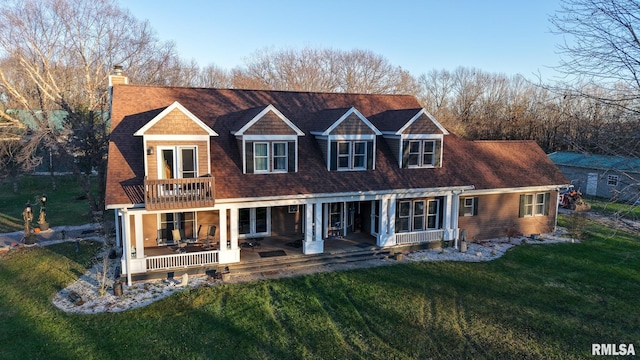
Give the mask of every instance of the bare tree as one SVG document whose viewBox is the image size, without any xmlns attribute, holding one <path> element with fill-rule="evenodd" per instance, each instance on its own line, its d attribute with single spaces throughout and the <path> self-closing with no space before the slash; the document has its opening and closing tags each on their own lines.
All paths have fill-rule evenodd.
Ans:
<svg viewBox="0 0 640 360">
<path fill-rule="evenodd" d="M 290 49 L 277 51 L 270 49 L 264 49 L 254 53 L 244 68 L 234 70 L 232 75 L 234 87 L 239 88 L 269 89 L 278 90 L 331 92 L 372 93 L 413 93 L 420 90 L 418 82 L 406 71 L 398 67 L 394 67 L 384 58 L 369 51 L 362 50 L 342 51 L 327 49 L 305 48 L 301 50 Z"/>
<path fill-rule="evenodd" d="M 147 22 L 141 22 L 132 17 L 127 11 L 120 9 L 113 0 L 86 1 L 82 0 L 5 0 L 0 10 L 0 88 L 7 108 L 14 108 L 30 114 L 30 134 L 18 157 L 25 170 L 37 165 L 38 159 L 34 154 L 37 147 L 42 145 L 51 147 L 61 145 L 67 153 L 74 153 L 73 142 L 59 141 L 65 134 L 62 125 L 55 122 L 51 115 L 54 110 L 62 109 L 73 117 L 77 109 L 97 112 L 107 108 L 108 92 L 107 78 L 110 70 L 115 64 L 123 65 L 133 81 L 143 82 L 165 81 L 163 75 L 170 69 L 184 65 L 176 57 L 174 44 L 159 42 Z M 21 120 L 5 110 L 2 116 L 17 125 L 24 125 Z M 105 169 L 97 169 L 102 177 Z M 101 116 L 100 121 L 106 122 L 108 118 Z M 98 128 L 108 130 L 106 125 Z"/>
<path fill-rule="evenodd" d="M 568 76 L 574 86 L 564 85 L 571 88 L 576 95 L 593 97 L 599 101 L 611 105 L 621 106 L 635 112 L 640 112 L 638 101 L 640 97 L 640 41 L 638 34 L 640 23 L 640 3 L 634 0 L 563 0 L 561 10 L 550 18 L 557 34 L 563 35 L 565 39 L 560 48 L 560 53 L 564 56 L 561 64 L 557 69 Z M 608 88 L 601 98 L 593 94 L 582 92 L 582 84 L 595 84 Z"/>
</svg>

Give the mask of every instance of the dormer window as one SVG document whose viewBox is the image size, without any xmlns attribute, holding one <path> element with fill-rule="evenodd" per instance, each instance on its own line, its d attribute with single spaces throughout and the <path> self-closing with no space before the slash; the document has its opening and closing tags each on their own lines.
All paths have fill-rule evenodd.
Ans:
<svg viewBox="0 0 640 360">
<path fill-rule="evenodd" d="M 436 165 L 436 153 L 437 155 L 436 146 L 437 142 L 434 140 L 412 140 L 408 142 L 408 153 L 406 161 L 407 167 L 432 167 Z"/>
<path fill-rule="evenodd" d="M 361 141 L 354 141 L 350 142 L 346 141 L 337 142 L 337 170 L 363 170 L 367 169 L 367 142 Z"/>
<path fill-rule="evenodd" d="M 288 142 L 253 142 L 253 152 L 254 172 L 257 173 L 282 172 L 288 172 Z"/>
<path fill-rule="evenodd" d="M 329 154 L 330 158 L 330 163 L 329 170 L 348 171 L 374 169 L 374 153 L 373 155 L 375 137 L 372 136 L 364 139 L 350 140 L 344 140 L 330 141 L 330 150 Z"/>
</svg>

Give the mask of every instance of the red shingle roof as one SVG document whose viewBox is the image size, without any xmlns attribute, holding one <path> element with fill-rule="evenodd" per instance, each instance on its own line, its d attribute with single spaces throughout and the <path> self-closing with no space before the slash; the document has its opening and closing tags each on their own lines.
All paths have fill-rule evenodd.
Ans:
<svg viewBox="0 0 640 360">
<path fill-rule="evenodd" d="M 317 140 L 310 132 L 318 128 L 317 115 L 354 107 L 369 119 L 373 118 L 390 129 L 399 128 L 404 124 L 391 124 L 411 119 L 402 120 L 402 114 L 416 114 L 420 107 L 415 97 L 406 95 L 385 95 L 206 89 L 118 85 L 113 88 L 112 121 L 107 178 L 106 205 L 124 205 L 144 202 L 143 189 L 144 170 L 142 137 L 133 137 L 134 132 L 176 100 L 220 135 L 211 139 L 212 176 L 216 178 L 216 198 L 270 197 L 303 194 L 384 190 L 412 188 L 428 188 L 473 185 L 478 189 L 505 188 L 564 184 L 568 182 L 537 144 L 532 141 L 492 141 L 470 142 L 453 135 L 445 135 L 442 168 L 428 169 L 400 169 L 385 139 L 377 137 L 376 170 L 339 172 L 329 171 Z M 298 173 L 268 174 L 242 174 L 242 161 L 235 138 L 231 133 L 250 113 L 271 104 L 306 134 L 299 138 Z M 387 119 L 385 113 L 394 115 Z"/>
</svg>

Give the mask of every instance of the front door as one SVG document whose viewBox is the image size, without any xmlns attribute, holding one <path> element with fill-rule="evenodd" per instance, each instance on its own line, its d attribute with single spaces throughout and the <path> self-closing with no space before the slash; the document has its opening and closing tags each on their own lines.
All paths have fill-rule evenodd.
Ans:
<svg viewBox="0 0 640 360">
<path fill-rule="evenodd" d="M 595 196 L 597 192 L 598 173 L 588 173 L 586 192 L 587 195 Z"/>
</svg>

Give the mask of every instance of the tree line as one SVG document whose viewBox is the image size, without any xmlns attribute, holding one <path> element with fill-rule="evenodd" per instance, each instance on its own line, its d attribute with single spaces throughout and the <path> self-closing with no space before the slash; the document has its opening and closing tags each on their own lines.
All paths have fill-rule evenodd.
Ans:
<svg viewBox="0 0 640 360">
<path fill-rule="evenodd" d="M 326 48 L 280 49 L 259 49 L 242 64 L 232 69 L 223 69 L 213 64 L 202 67 L 194 61 L 186 61 L 178 55 L 175 44 L 158 38 L 148 21 L 140 21 L 112 0 L 4 0 L 0 12 L 0 170 L 9 177 L 30 171 L 43 160 L 39 149 L 76 159 L 70 164 L 89 192 L 92 171 L 98 171 L 99 188 L 103 190 L 109 129 L 108 108 L 108 75 L 115 65 L 122 65 L 131 83 L 151 85 L 355 93 L 412 94 L 449 130 L 468 139 L 533 139 L 547 152 L 566 150 L 605 154 L 639 155 L 638 108 L 640 47 L 634 31 L 640 11 L 635 1 L 585 0 L 563 0 L 561 9 L 549 19 L 558 33 L 572 38 L 561 49 L 566 59 L 559 68 L 571 81 L 550 83 L 463 67 L 452 70 L 435 70 L 415 76 L 371 50 L 354 49 L 349 51 Z M 92 208 L 102 209 L 101 195 L 92 199 Z M 54 113 L 64 110 L 64 119 L 56 119 Z"/>
</svg>

